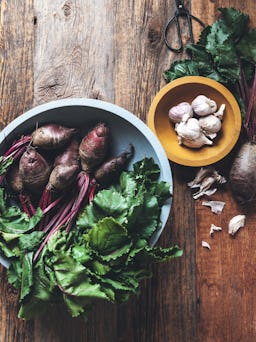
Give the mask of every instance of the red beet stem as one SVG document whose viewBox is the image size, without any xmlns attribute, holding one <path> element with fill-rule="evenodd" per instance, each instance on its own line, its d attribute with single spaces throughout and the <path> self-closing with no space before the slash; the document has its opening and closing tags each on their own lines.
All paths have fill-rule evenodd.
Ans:
<svg viewBox="0 0 256 342">
<path fill-rule="evenodd" d="M 255 72 L 254 77 L 253 84 L 249 101 L 246 113 L 245 126 L 246 129 L 248 133 L 249 138 L 252 140 L 254 135 L 256 134 L 255 129 L 254 131 L 255 125 L 255 117 L 254 119 L 255 113 L 253 113 L 254 114 L 252 119 L 251 120 L 252 115 L 253 109 L 254 100 L 256 92 L 256 66 L 255 68 Z"/>
<path fill-rule="evenodd" d="M 20 140 L 15 141 L 11 147 L 4 153 L 4 156 L 8 156 L 15 152 L 19 151 L 20 149 L 21 148 L 27 146 L 31 141 L 31 136 L 24 136 L 19 139 Z"/>
<path fill-rule="evenodd" d="M 32 203 L 29 195 L 27 194 L 19 194 L 19 199 L 23 210 L 28 216 L 30 218 L 36 213 L 36 209 L 34 207 Z"/>
</svg>

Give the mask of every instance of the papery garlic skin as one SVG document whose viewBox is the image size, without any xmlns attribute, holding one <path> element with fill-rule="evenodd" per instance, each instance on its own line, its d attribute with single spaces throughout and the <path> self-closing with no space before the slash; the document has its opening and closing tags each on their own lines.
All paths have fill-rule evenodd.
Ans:
<svg viewBox="0 0 256 342">
<path fill-rule="evenodd" d="M 210 114 L 210 115 L 200 118 L 199 119 L 199 123 L 201 127 L 206 135 L 209 135 L 217 133 L 221 130 L 222 124 L 221 120 L 216 116 L 214 114 Z"/>
<path fill-rule="evenodd" d="M 195 113 L 199 116 L 205 116 L 213 113 L 216 112 L 217 108 L 217 105 L 215 101 L 208 98 L 204 95 L 198 95 L 192 102 L 192 108 Z"/>
<path fill-rule="evenodd" d="M 177 123 L 181 122 L 184 116 L 185 115 L 189 115 L 187 116 L 192 117 L 193 115 L 193 110 L 191 105 L 187 102 L 182 102 L 177 105 L 172 107 L 169 111 L 169 118 L 173 123 Z"/>
</svg>

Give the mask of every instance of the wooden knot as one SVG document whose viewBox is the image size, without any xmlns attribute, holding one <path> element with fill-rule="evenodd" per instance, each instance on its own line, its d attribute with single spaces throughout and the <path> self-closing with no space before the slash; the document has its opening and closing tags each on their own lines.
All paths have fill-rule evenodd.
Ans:
<svg viewBox="0 0 256 342">
<path fill-rule="evenodd" d="M 61 98 L 64 96 L 68 85 L 67 84 L 67 71 L 65 66 L 64 65 L 55 68 L 53 72 L 53 70 L 49 70 L 43 74 L 42 78 L 41 78 L 36 82 L 35 89 L 35 99 L 39 102 L 51 100 Z"/>
<path fill-rule="evenodd" d="M 161 42 L 162 36 L 162 28 L 160 23 L 158 19 L 156 18 L 154 18 L 150 23 L 148 29 L 148 33 L 147 37 L 150 45 L 153 49 L 154 48 Z"/>
<path fill-rule="evenodd" d="M 90 98 L 101 100 L 106 100 L 106 97 L 103 92 L 99 89 L 92 89 L 90 96 Z"/>
<path fill-rule="evenodd" d="M 16 302 L 17 300 L 18 294 L 18 290 L 14 288 L 11 284 L 7 284 L 6 292 L 7 294 L 8 301 Z"/>
<path fill-rule="evenodd" d="M 62 7 L 62 9 L 64 13 L 65 17 L 66 17 L 70 16 L 71 12 L 72 3 L 69 1 L 68 1 L 64 3 Z"/>
</svg>

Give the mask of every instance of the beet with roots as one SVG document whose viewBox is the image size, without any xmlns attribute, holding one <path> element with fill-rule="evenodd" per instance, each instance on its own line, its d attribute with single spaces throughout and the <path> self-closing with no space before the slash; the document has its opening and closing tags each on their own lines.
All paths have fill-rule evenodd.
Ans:
<svg viewBox="0 0 256 342">
<path fill-rule="evenodd" d="M 105 123 L 99 123 L 84 137 L 80 144 L 79 149 L 79 153 L 81 160 L 81 164 L 83 171 L 87 172 L 91 172 L 94 168 L 103 162 L 107 155 L 109 150 L 109 129 Z"/>
<path fill-rule="evenodd" d="M 42 126 L 35 130 L 32 134 L 32 142 L 34 146 L 39 147 L 43 149 L 56 149 L 61 148 L 67 144 L 76 132 L 77 130 L 74 128 L 68 128 L 60 125 L 54 124 L 47 124 Z"/>
<path fill-rule="evenodd" d="M 48 163 L 43 157 L 42 155 L 37 152 L 34 148 L 30 147 L 25 151 L 21 157 L 19 164 L 19 172 L 23 183 L 25 188 L 33 193 L 40 193 L 47 183 L 48 181 L 51 170 L 51 168 Z"/>
<path fill-rule="evenodd" d="M 232 191 L 237 201 L 242 204 L 256 200 L 256 144 L 252 142 L 248 142 L 243 144 L 239 151 L 233 164 L 230 173 L 230 182 Z"/>
<path fill-rule="evenodd" d="M 121 172 L 125 167 L 127 163 L 131 158 L 133 156 L 134 148 L 131 144 L 128 150 L 122 153 L 118 156 L 110 159 L 105 162 L 95 171 L 94 175 L 97 182 L 102 185 L 106 186 L 117 180 Z"/>
</svg>

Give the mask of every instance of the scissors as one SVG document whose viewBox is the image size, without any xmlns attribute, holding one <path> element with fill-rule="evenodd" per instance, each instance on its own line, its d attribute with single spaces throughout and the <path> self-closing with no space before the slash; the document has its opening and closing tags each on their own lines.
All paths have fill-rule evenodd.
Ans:
<svg viewBox="0 0 256 342">
<path fill-rule="evenodd" d="M 178 53 L 182 51 L 183 49 L 183 44 L 181 35 L 181 31 L 179 18 L 182 17 L 186 17 L 189 31 L 190 41 L 192 43 L 194 43 L 194 40 L 192 26 L 192 19 L 196 21 L 203 27 L 205 27 L 205 24 L 198 18 L 192 15 L 184 6 L 184 4 L 182 0 L 175 0 L 177 9 L 174 15 L 167 23 L 164 29 L 164 40 L 167 47 L 172 51 Z M 172 47 L 170 43 L 168 42 L 167 35 L 169 30 L 174 22 L 177 30 L 178 42 L 179 46 L 176 48 Z"/>
</svg>

